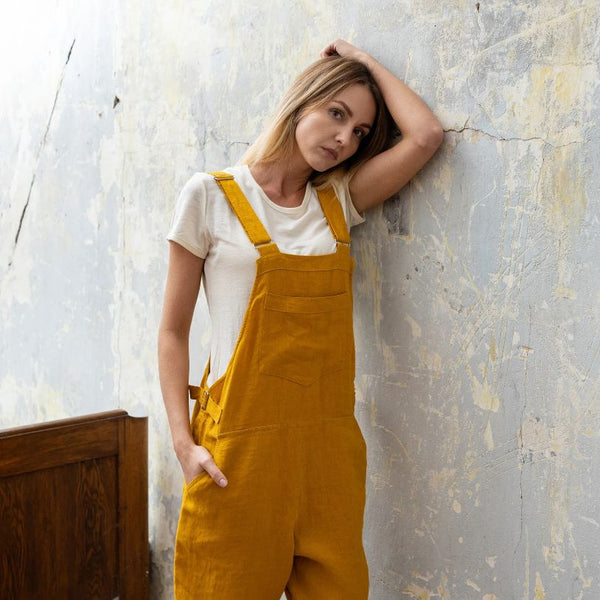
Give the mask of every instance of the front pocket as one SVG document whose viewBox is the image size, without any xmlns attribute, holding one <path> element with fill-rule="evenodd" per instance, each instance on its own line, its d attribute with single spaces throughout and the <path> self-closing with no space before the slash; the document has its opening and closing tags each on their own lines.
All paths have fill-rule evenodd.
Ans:
<svg viewBox="0 0 600 600">
<path fill-rule="evenodd" d="M 206 410 L 199 407 L 199 401 L 197 401 L 192 418 L 191 425 L 191 429 L 192 437 L 196 445 L 205 447 L 211 454 L 218 466 L 220 466 L 215 456 L 217 452 L 218 444 L 218 426 Z M 184 485 L 184 491 L 186 494 L 193 488 L 198 487 L 204 479 L 211 480 L 210 474 L 203 470 L 190 480 L 190 482 Z"/>
<path fill-rule="evenodd" d="M 265 300 L 263 321 L 259 340 L 260 364 L 259 370 L 261 374 L 282 378 L 306 386 L 323 376 L 350 367 L 353 355 L 352 338 L 352 304 L 350 294 L 346 292 L 338 295 L 312 297 L 286 296 L 267 294 Z"/>
<path fill-rule="evenodd" d="M 199 484 L 206 479 L 211 479 L 207 471 L 203 470 L 197 475 L 188 483 L 184 487 L 184 491 L 186 494 L 188 493 Z"/>
<path fill-rule="evenodd" d="M 191 490 L 201 486 L 202 483 L 207 483 L 217 485 L 212 479 L 208 472 L 203 470 L 190 480 L 190 482 L 184 485 L 184 492 L 187 496 Z M 221 469 L 220 459 L 218 455 L 218 448 L 219 444 L 218 439 L 211 449 L 207 448 L 211 454 L 217 466 Z"/>
</svg>

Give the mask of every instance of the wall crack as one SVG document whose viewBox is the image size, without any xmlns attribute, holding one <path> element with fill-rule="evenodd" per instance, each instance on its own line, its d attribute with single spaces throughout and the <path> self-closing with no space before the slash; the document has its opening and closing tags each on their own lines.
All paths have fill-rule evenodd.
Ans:
<svg viewBox="0 0 600 600">
<path fill-rule="evenodd" d="M 518 141 L 523 142 L 540 142 L 545 145 L 553 148 L 558 149 L 577 144 L 581 144 L 581 141 L 576 140 L 564 143 L 565 144 L 553 144 L 544 138 L 537 136 L 527 138 L 515 137 L 505 137 L 492 134 L 484 130 L 472 127 L 469 127 L 465 125 L 459 129 L 453 128 L 444 128 L 444 133 L 452 133 L 461 134 L 467 131 L 478 133 L 484 136 L 497 141 L 508 142 Z"/>
<path fill-rule="evenodd" d="M 68 51 L 66 60 L 61 73 L 47 123 L 39 146 L 36 155 L 36 165 L 30 183 L 26 200 L 23 207 L 16 232 L 10 257 L 8 264 L 9 269 L 12 265 L 14 256 L 21 232 L 25 216 L 28 209 L 34 185 L 42 151 L 46 143 L 47 138 L 52 122 L 57 102 L 62 86 L 66 68 L 69 63 L 76 39 L 73 39 Z"/>
</svg>

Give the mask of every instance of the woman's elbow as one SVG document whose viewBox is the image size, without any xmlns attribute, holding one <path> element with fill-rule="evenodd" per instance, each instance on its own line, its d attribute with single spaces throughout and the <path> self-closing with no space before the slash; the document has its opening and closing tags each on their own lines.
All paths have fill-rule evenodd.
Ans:
<svg viewBox="0 0 600 600">
<path fill-rule="evenodd" d="M 437 150 L 442 143 L 444 138 L 444 131 L 440 123 L 437 120 L 420 130 L 418 135 L 416 135 L 414 141 L 419 148 L 432 154 Z"/>
</svg>

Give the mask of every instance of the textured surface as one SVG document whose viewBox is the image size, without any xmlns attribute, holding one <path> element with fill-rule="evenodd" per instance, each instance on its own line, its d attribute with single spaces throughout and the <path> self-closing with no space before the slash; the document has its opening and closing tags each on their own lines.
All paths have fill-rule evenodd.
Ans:
<svg viewBox="0 0 600 600">
<path fill-rule="evenodd" d="M 600 279 L 598 222 L 599 6 L 592 0 L 406 2 L 399 1 L 199 2 L 73 2 L 56 3 L 24 2 L 5 10 L 1 26 L 0 169 L 0 323 L 0 425 L 9 426 L 119 407 L 150 416 L 150 527 L 153 558 L 153 599 L 170 598 L 172 549 L 182 480 L 172 453 L 157 382 L 155 344 L 167 255 L 164 237 L 178 190 L 193 171 L 220 168 L 236 161 L 292 78 L 332 38 L 342 35 L 373 53 L 422 94 L 447 129 L 445 144 L 421 175 L 355 232 L 358 415 L 370 450 L 365 541 L 371 567 L 372 599 L 595 599 L 600 595 L 598 469 Z M 198 380 L 210 336 L 203 298 L 195 322 L 194 378 Z"/>
</svg>

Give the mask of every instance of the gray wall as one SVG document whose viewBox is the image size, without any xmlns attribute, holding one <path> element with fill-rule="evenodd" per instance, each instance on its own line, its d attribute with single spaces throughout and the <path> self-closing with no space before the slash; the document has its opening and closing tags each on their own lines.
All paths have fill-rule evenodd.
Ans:
<svg viewBox="0 0 600 600">
<path fill-rule="evenodd" d="M 291 80 L 333 37 L 344 36 L 372 53 L 421 93 L 448 130 L 443 148 L 418 177 L 355 232 L 357 358 L 357 413 L 370 449 L 365 536 L 375 600 L 402 598 L 460 600 L 597 599 L 600 595 L 598 446 L 600 344 L 599 205 L 599 5 L 591 0 L 396 2 L 361 0 L 354 2 L 131 1 L 44 1 L 7 4 L 0 27 L 0 152 L 0 323 L 0 426 L 10 426 L 121 407 L 150 417 L 150 519 L 153 599 L 171 598 L 173 543 L 182 480 L 171 447 L 157 380 L 155 345 L 167 256 L 164 238 L 178 191 L 191 173 L 235 163 Z M 200 299 L 194 331 L 194 380 L 199 378 L 210 337 L 204 300 Z"/>
</svg>

